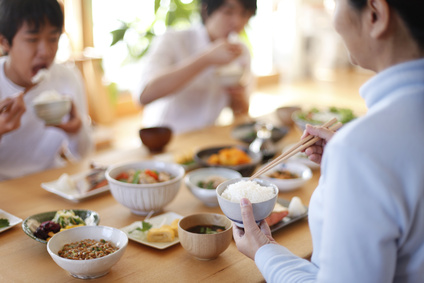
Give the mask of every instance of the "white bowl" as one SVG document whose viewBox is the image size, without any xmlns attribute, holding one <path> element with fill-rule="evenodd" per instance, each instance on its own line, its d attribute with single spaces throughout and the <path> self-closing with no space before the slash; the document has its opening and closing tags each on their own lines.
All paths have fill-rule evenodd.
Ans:
<svg viewBox="0 0 424 283">
<path fill-rule="evenodd" d="M 63 231 L 54 235 L 47 244 L 47 249 L 50 255 L 57 265 L 67 271 L 73 276 L 82 279 L 91 279 L 103 276 L 109 272 L 113 265 L 117 263 L 124 253 L 128 243 L 128 236 L 122 231 L 115 228 L 103 226 L 82 226 Z M 111 254 L 100 258 L 84 260 L 75 260 L 63 258 L 58 255 L 58 252 L 62 249 L 65 244 L 80 241 L 87 239 L 99 240 L 103 239 L 112 243 L 114 246 L 119 248 L 117 251 Z"/>
<path fill-rule="evenodd" d="M 151 211 L 158 212 L 175 198 L 180 188 L 182 179 L 185 173 L 184 169 L 181 165 L 159 161 L 142 161 L 140 162 L 128 163 L 121 165 L 117 165 L 109 167 L 105 174 L 106 177 L 109 183 L 110 190 L 113 196 L 118 202 L 127 207 L 135 214 L 140 215 L 146 215 Z M 114 178 L 121 173 L 129 170 L 130 169 L 147 169 L 166 172 L 171 174 L 174 177 L 169 181 L 152 184 L 132 184 L 119 181 Z"/>
<path fill-rule="evenodd" d="M 280 192 L 284 192 L 293 190 L 303 186 L 306 182 L 312 178 L 312 173 L 311 169 L 307 166 L 301 163 L 295 162 L 288 162 L 279 164 L 262 175 L 259 178 L 266 180 L 276 185 Z M 286 170 L 299 176 L 299 178 L 287 179 L 272 178 L 268 175 L 279 170 Z"/>
<path fill-rule="evenodd" d="M 70 112 L 71 108 L 71 100 L 68 98 L 63 98 L 62 100 L 54 101 L 39 103 L 34 103 L 33 107 L 36 114 L 40 119 L 44 120 L 47 125 L 56 125 L 61 124 L 62 118 Z"/>
<path fill-rule="evenodd" d="M 231 184 L 236 183 L 243 180 L 244 181 L 250 179 L 246 177 L 244 178 L 232 179 L 227 181 L 220 184 L 216 190 L 217 195 L 218 199 L 219 205 L 224 214 L 238 226 L 240 227 L 244 227 L 242 218 L 241 213 L 240 203 L 231 201 L 221 196 L 222 192 Z M 275 195 L 271 199 L 264 201 L 260 202 L 252 203 L 253 212 L 256 223 L 260 223 L 264 219 L 270 215 L 274 208 L 277 200 L 279 191 L 276 185 L 266 180 L 262 179 L 254 179 L 253 181 L 257 182 L 260 186 L 268 186 L 273 187 L 275 191 Z"/>
<path fill-rule="evenodd" d="M 229 87 L 238 85 L 244 73 L 244 71 L 242 67 L 237 65 L 238 64 L 231 64 L 221 67 L 219 67 L 216 72 L 218 79 L 220 85 L 224 87 Z"/>
<path fill-rule="evenodd" d="M 198 186 L 198 183 L 212 176 L 218 176 L 223 178 L 227 180 L 230 179 L 240 178 L 243 176 L 238 172 L 232 169 L 222 168 L 209 167 L 207 168 L 200 168 L 192 171 L 187 174 L 185 178 L 185 183 L 188 188 L 193 195 L 200 200 L 207 206 L 212 207 L 218 206 L 218 202 L 216 192 L 216 190 L 202 188 Z"/>
</svg>

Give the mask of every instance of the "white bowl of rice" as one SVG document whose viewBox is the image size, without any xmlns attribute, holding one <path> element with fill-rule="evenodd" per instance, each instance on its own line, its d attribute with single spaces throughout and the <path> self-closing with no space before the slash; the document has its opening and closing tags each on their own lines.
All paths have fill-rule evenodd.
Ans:
<svg viewBox="0 0 424 283">
<path fill-rule="evenodd" d="M 128 243 L 128 236 L 122 231 L 115 228 L 104 226 L 82 226 L 63 231 L 54 235 L 47 244 L 47 248 L 48 252 L 57 265 L 70 273 L 74 277 L 81 279 L 91 279 L 100 277 L 105 275 L 111 270 L 112 266 L 116 264 L 123 255 Z M 82 245 L 72 245 L 65 248 L 65 244 L 79 243 Z M 96 245 L 89 245 L 82 246 L 83 242 L 89 242 Z M 64 253 L 72 254 L 74 258 L 72 259 Z M 93 255 L 88 256 L 86 255 L 93 252 Z M 92 249 L 95 246 L 95 251 Z"/>
<path fill-rule="evenodd" d="M 224 214 L 238 226 L 244 228 L 241 214 L 240 201 L 243 197 L 249 199 L 252 204 L 253 212 L 255 220 L 258 224 L 264 219 L 270 215 L 277 201 L 279 190 L 276 185 L 266 180 L 259 179 L 255 179 L 250 182 L 247 177 L 243 178 L 232 179 L 222 183 L 217 187 L 216 191 L 219 205 Z"/>
</svg>

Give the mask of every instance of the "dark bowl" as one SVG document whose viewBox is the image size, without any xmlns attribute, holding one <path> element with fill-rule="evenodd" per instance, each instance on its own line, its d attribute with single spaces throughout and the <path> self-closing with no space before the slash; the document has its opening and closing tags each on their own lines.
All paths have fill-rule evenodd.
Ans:
<svg viewBox="0 0 424 283">
<path fill-rule="evenodd" d="M 142 142 L 151 152 L 159 152 L 163 150 L 166 145 L 170 142 L 172 135 L 172 131 L 170 128 L 166 127 L 152 127 L 148 128 L 144 128 L 139 130 L 139 135 Z"/>
<path fill-rule="evenodd" d="M 255 126 L 256 122 L 248 122 L 250 123 L 245 123 L 237 126 L 233 128 L 231 134 L 233 138 L 244 142 L 249 144 L 253 142 L 254 141 L 256 137 L 256 133 Z M 272 143 L 276 143 L 282 139 L 288 133 L 289 129 L 288 127 L 284 126 L 273 126 L 271 137 Z"/>
<path fill-rule="evenodd" d="M 262 154 L 251 151 L 248 147 L 236 145 L 229 145 L 227 146 L 221 146 L 213 147 L 202 149 L 196 152 L 194 156 L 195 161 L 200 165 L 204 167 L 216 167 L 227 168 L 232 169 L 239 172 L 243 177 L 248 177 L 252 175 L 256 168 L 260 163 L 262 159 Z M 232 147 L 236 147 L 244 151 L 250 156 L 252 160 L 250 163 L 232 166 L 228 165 L 212 165 L 207 162 L 208 158 L 213 154 L 218 153 L 221 149 L 228 148 Z"/>
</svg>

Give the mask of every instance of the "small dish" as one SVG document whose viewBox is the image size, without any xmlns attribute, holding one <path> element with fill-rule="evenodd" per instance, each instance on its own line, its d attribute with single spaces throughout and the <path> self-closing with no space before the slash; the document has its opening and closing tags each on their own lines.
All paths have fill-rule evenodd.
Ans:
<svg viewBox="0 0 424 283">
<path fill-rule="evenodd" d="M 194 154 L 192 153 L 179 154 L 163 153 L 159 153 L 161 154 L 156 154 L 153 158 L 153 160 L 161 161 L 165 162 L 176 163 L 180 165 L 184 168 L 185 172 L 188 172 L 198 168 L 200 168 L 200 166 L 194 159 Z"/>
<path fill-rule="evenodd" d="M 9 226 L 1 228 L 0 229 L 0 233 L 5 231 L 13 227 L 22 222 L 22 219 L 11 214 L 1 209 L 0 210 L 0 218 L 4 218 L 9 220 Z"/>
<path fill-rule="evenodd" d="M 218 201 L 217 196 L 215 191 L 216 189 L 214 185 L 212 188 L 199 187 L 199 182 L 204 182 L 209 179 L 216 184 L 219 180 L 225 181 L 230 179 L 241 178 L 241 174 L 237 171 L 231 169 L 225 168 L 206 167 L 197 169 L 191 172 L 186 175 L 184 180 L 186 186 L 195 197 L 204 203 L 207 207 L 213 207 L 218 206 Z"/>
<path fill-rule="evenodd" d="M 280 192 L 285 192 L 293 190 L 298 188 L 305 184 L 309 180 L 312 178 L 312 172 L 310 168 L 305 165 L 301 163 L 293 162 L 285 162 L 287 163 L 282 163 L 272 168 L 258 178 L 263 179 L 275 184 L 278 188 Z M 269 175 L 278 171 L 287 171 L 296 175 L 300 177 L 297 178 L 287 179 L 282 179 L 270 177 Z"/>
<path fill-rule="evenodd" d="M 45 212 L 33 215 L 28 217 L 23 221 L 22 226 L 23 231 L 31 238 L 41 243 L 47 244 L 47 241 L 36 237 L 31 230 L 29 226 L 29 221 L 35 220 L 39 222 L 40 224 L 45 221 L 48 221 L 53 219 L 57 211 L 52 211 L 48 212 Z M 74 211 L 75 215 L 79 216 L 84 220 L 90 217 L 94 218 L 94 225 L 98 225 L 100 218 L 98 213 L 94 211 L 90 210 L 85 210 L 71 209 Z"/>
<path fill-rule="evenodd" d="M 300 220 L 308 216 L 308 208 L 307 206 L 303 206 L 306 208 L 306 212 L 303 214 L 296 217 L 291 217 L 287 216 L 282 219 L 281 221 L 275 224 L 270 227 L 272 233 L 290 224 Z M 290 200 L 279 198 L 277 199 L 277 203 L 278 203 L 283 206 L 288 208 L 290 203 Z"/>
<path fill-rule="evenodd" d="M 129 239 L 142 244 L 158 249 L 165 249 L 174 245 L 180 242 L 179 238 L 175 237 L 174 241 L 170 242 L 147 242 L 146 237 L 147 233 L 143 234 L 142 233 L 134 234 L 130 232 L 137 228 L 142 226 L 142 221 L 137 221 L 120 229 L 126 233 Z M 151 223 L 153 228 L 158 228 L 165 224 L 169 225 L 176 219 L 181 219 L 184 217 L 174 212 L 168 212 L 151 218 L 145 221 Z"/>
<path fill-rule="evenodd" d="M 259 152 L 254 152 L 246 146 L 236 145 L 227 145 L 225 146 L 216 146 L 204 148 L 199 150 L 195 153 L 194 158 L 198 164 L 199 164 L 203 167 L 211 167 L 228 168 L 239 172 L 242 176 L 246 177 L 251 175 L 262 160 L 262 154 Z M 221 155 L 222 150 L 231 150 L 233 149 L 238 149 L 242 151 L 248 155 L 251 160 L 249 163 L 245 163 L 236 165 L 232 165 L 214 164 L 209 163 L 209 158 L 213 155 Z M 240 155 L 236 156 L 232 154 L 227 153 L 222 155 L 225 156 L 229 159 L 235 159 L 240 158 Z M 237 153 L 237 151 L 232 151 L 233 153 Z"/>
<path fill-rule="evenodd" d="M 246 143 L 249 144 L 253 142 L 257 136 L 256 131 L 257 131 L 255 127 L 257 123 L 258 122 L 251 122 L 242 124 L 239 125 L 234 127 L 231 133 L 231 134 L 233 138 Z M 289 128 L 285 126 L 278 126 L 274 125 L 272 126 L 271 135 L 271 139 L 273 143 L 277 143 L 278 142 L 286 136 L 289 130 Z"/>
<path fill-rule="evenodd" d="M 59 189 L 60 182 L 60 178 L 50 182 L 45 182 L 41 183 L 41 187 L 45 190 L 66 199 L 74 202 L 78 202 L 87 198 L 98 195 L 105 192 L 110 190 L 109 185 L 107 185 L 91 190 L 84 192 L 80 192 L 77 188 L 67 189 Z M 92 171 L 88 171 L 69 176 L 72 180 L 76 183 L 83 181 Z"/>
</svg>

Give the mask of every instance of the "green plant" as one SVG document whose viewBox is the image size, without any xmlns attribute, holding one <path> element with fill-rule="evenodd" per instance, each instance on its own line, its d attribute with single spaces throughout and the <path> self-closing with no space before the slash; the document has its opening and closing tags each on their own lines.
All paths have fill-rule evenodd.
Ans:
<svg viewBox="0 0 424 283">
<path fill-rule="evenodd" d="M 113 39 L 111 45 L 112 46 L 122 41 L 127 45 L 128 55 L 126 61 L 136 61 L 142 57 L 148 50 L 153 39 L 157 34 L 156 30 L 163 26 L 168 27 L 172 26 L 178 28 L 188 26 L 196 17 L 200 18 L 198 1 L 196 0 L 187 1 L 177 0 L 155 0 L 154 12 L 155 16 L 154 20 L 150 23 L 146 23 L 139 19 L 129 22 L 121 21 L 123 26 L 111 32 Z"/>
</svg>

